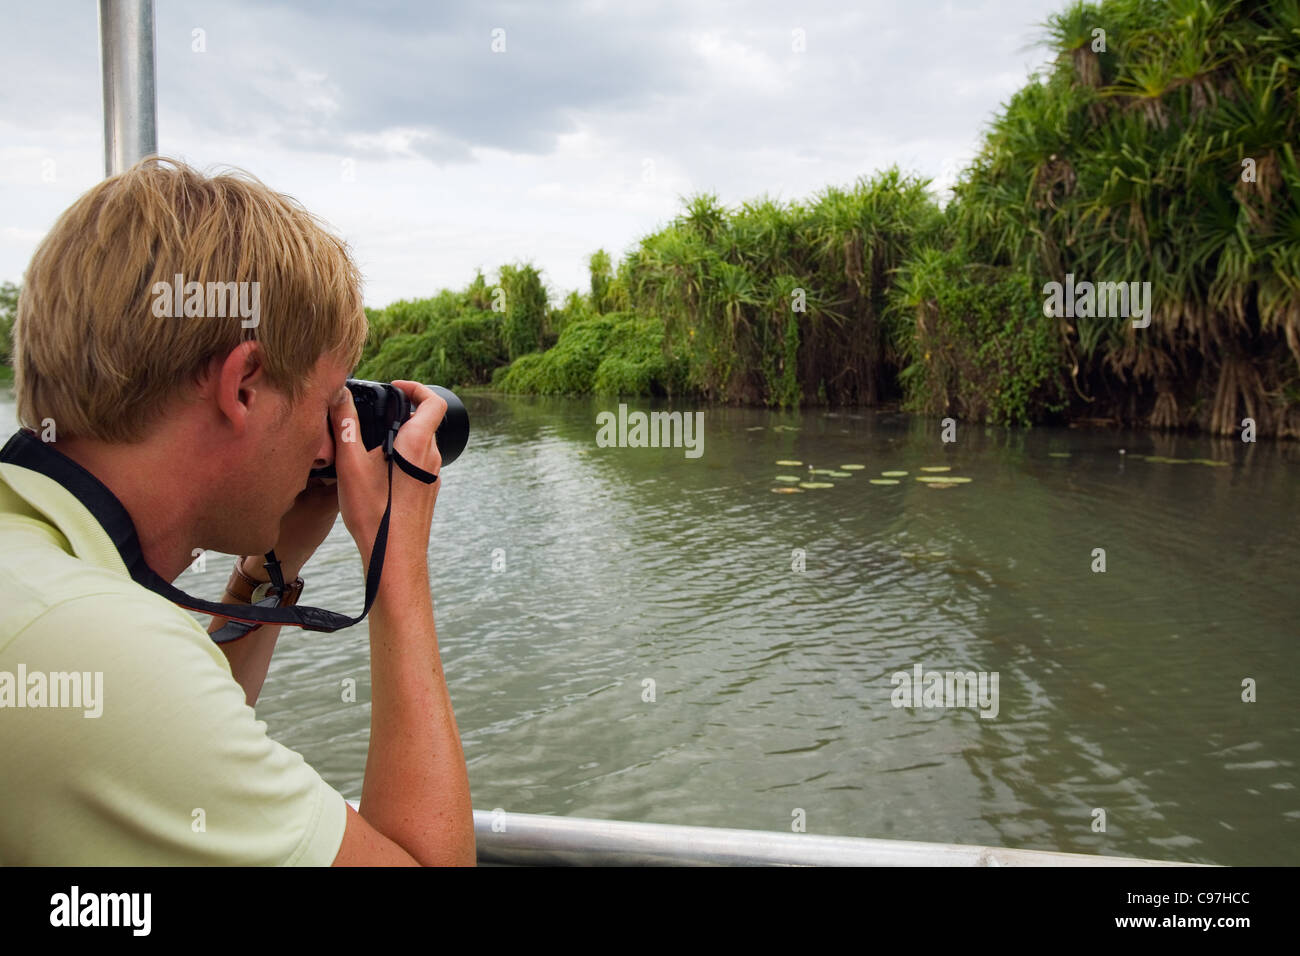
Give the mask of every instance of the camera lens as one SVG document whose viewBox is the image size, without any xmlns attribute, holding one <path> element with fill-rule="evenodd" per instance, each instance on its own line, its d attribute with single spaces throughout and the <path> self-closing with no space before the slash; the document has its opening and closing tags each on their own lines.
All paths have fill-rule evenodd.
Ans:
<svg viewBox="0 0 1300 956">
<path fill-rule="evenodd" d="M 429 388 L 446 401 L 447 407 L 446 413 L 437 430 L 435 437 L 444 467 L 457 459 L 466 447 L 469 434 L 469 420 L 467 410 L 459 398 L 451 390 L 435 385 L 428 385 Z"/>
<path fill-rule="evenodd" d="M 410 403 L 405 394 L 391 384 L 349 379 L 346 385 L 352 393 L 364 447 L 370 450 L 382 444 L 394 421 L 409 415 Z M 467 446 L 469 431 L 469 418 L 463 403 L 452 391 L 441 386 L 427 385 L 447 402 L 447 411 L 435 434 L 435 438 L 444 467 L 456 460 Z M 332 464 L 323 468 L 311 470 L 310 476 L 320 478 L 336 478 L 336 470 Z"/>
</svg>

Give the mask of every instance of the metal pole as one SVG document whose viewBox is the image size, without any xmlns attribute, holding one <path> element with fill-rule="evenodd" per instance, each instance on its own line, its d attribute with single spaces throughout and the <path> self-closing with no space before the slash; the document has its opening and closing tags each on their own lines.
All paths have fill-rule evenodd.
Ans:
<svg viewBox="0 0 1300 956">
<path fill-rule="evenodd" d="M 117 175 L 142 158 L 157 153 L 154 18 L 153 0 L 99 0 L 103 87 L 106 176 Z"/>
<path fill-rule="evenodd" d="M 945 867 L 1054 866 L 1089 867 L 1188 865 L 1119 857 L 948 844 L 587 819 L 511 813 L 497 820 L 488 811 L 474 811 L 478 862 L 509 865 L 645 866 L 650 865 L 733 866 L 941 866 Z"/>
<path fill-rule="evenodd" d="M 720 866 L 923 866 L 968 867 L 1031 866 L 1137 867 L 1194 865 L 1132 858 L 977 846 L 616 821 L 516 813 L 498 815 L 477 809 L 474 814 L 478 863 L 504 865 L 640 866 L 651 865 Z M 348 801 L 358 811 L 357 801 Z"/>
</svg>

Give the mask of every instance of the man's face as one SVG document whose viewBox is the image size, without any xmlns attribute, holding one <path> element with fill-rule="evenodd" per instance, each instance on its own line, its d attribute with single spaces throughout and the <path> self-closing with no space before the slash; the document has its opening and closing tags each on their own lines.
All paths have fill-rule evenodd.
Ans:
<svg viewBox="0 0 1300 956">
<path fill-rule="evenodd" d="M 258 447 L 257 489 L 245 500 L 256 512 L 248 522 L 250 537 L 256 535 L 258 541 L 243 549 L 243 553 L 262 553 L 274 547 L 279 538 L 281 520 L 306 486 L 312 469 L 333 463 L 334 445 L 328 415 L 329 406 L 342 394 L 349 368 L 327 354 L 318 361 L 309 378 L 304 393 L 296 404 L 291 404 L 287 395 L 273 393 L 273 407 L 266 409 L 257 443 Z"/>
</svg>

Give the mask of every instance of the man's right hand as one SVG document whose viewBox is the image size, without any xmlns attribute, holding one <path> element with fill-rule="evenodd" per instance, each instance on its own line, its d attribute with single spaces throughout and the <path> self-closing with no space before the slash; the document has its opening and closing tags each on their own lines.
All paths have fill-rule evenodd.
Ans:
<svg viewBox="0 0 1300 956">
<path fill-rule="evenodd" d="M 394 467 L 392 471 L 392 515 L 380 589 L 369 617 L 371 693 L 370 733 L 360 813 L 349 810 L 344 835 L 334 864 L 380 865 L 400 863 L 475 865 L 476 855 L 472 803 L 465 759 L 438 648 L 427 559 L 431 521 L 441 479 L 428 485 Z M 344 421 L 357 418 L 350 391 L 344 401 L 331 409 L 340 511 L 368 569 L 375 535 L 386 505 L 390 464 L 379 447 L 366 453 L 355 425 L 347 427 L 355 441 L 343 441 Z M 396 436 L 395 448 L 410 464 L 436 475 L 443 463 L 434 436 L 447 410 L 446 401 L 424 385 L 402 380 L 393 383 L 418 405 Z"/>
</svg>

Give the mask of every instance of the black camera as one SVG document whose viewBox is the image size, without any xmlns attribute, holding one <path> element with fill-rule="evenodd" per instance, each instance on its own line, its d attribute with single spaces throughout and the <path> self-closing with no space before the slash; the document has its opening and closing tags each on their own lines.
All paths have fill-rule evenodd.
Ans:
<svg viewBox="0 0 1300 956">
<path fill-rule="evenodd" d="M 392 384 L 349 379 L 345 383 L 352 395 L 357 412 L 361 440 L 366 451 L 382 446 L 386 456 L 390 454 L 398 431 L 411 415 L 414 406 L 405 393 Z M 447 411 L 434 436 L 444 467 L 457 459 L 467 444 L 469 432 L 469 419 L 464 405 L 454 393 L 440 386 L 430 385 L 428 387 L 447 402 Z M 313 477 L 336 478 L 335 468 L 331 465 L 310 471 Z"/>
</svg>

